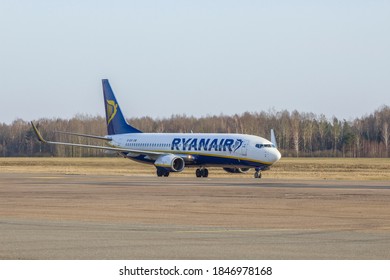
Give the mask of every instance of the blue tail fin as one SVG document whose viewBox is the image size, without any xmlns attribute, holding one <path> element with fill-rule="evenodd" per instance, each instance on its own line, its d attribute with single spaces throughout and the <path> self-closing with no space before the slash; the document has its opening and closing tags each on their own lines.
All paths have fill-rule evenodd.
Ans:
<svg viewBox="0 0 390 280">
<path fill-rule="evenodd" d="M 106 120 L 108 132 L 108 135 L 122 134 L 127 133 L 141 133 L 141 131 L 133 127 L 127 123 L 122 113 L 118 103 L 113 92 L 109 83 L 108 79 L 103 79 L 102 82 L 106 114 Z"/>
</svg>

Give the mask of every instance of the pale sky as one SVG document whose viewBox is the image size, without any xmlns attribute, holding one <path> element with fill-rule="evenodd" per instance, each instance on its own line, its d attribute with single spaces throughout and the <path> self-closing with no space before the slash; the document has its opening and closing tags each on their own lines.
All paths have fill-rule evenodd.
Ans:
<svg viewBox="0 0 390 280">
<path fill-rule="evenodd" d="M 18 117 L 27 121 L 42 118 L 70 118 L 77 114 L 104 115 L 101 79 L 108 78 L 126 117 L 150 116 L 156 118 L 170 117 L 173 113 L 198 116 L 243 113 L 285 109 L 350 119 L 371 113 L 383 105 L 390 105 L 390 1 L 283 1 L 176 0 L 135 1 L 127 0 L 82 0 L 60 1 L 50 0 L 0 0 L 0 65 L 1 97 L 0 122 L 10 123 Z"/>
</svg>

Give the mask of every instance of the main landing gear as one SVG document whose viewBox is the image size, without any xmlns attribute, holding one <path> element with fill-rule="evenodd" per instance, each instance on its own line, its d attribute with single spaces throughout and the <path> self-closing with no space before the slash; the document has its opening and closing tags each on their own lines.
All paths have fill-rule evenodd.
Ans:
<svg viewBox="0 0 390 280">
<path fill-rule="evenodd" d="M 157 168 L 157 176 L 160 177 L 168 177 L 170 173 L 170 172 L 165 169 L 161 168 Z"/>
<path fill-rule="evenodd" d="M 208 173 L 208 169 L 204 168 L 200 168 L 196 169 L 196 177 L 208 177 L 209 171 Z"/>
</svg>

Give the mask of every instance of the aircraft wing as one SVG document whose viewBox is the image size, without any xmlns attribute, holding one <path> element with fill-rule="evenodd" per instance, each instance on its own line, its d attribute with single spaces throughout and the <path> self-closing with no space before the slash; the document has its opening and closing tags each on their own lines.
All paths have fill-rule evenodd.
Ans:
<svg viewBox="0 0 390 280">
<path fill-rule="evenodd" d="M 34 131 L 37 136 L 38 140 L 44 143 L 68 146 L 81 147 L 88 148 L 99 149 L 117 152 L 121 152 L 134 154 L 139 155 L 144 155 L 148 156 L 152 158 L 156 158 L 161 155 L 165 155 L 170 153 L 162 152 L 158 152 L 141 150 L 127 149 L 128 148 L 113 147 L 101 146 L 91 145 L 72 143 L 62 142 L 48 141 L 43 138 L 40 132 L 37 128 L 33 122 L 31 122 Z M 104 139 L 107 140 L 111 140 L 109 139 Z"/>
<path fill-rule="evenodd" d="M 76 133 L 67 132 L 59 131 L 53 131 L 56 133 L 68 135 L 78 136 L 90 138 L 101 140 L 110 141 L 113 139 L 107 136 L 103 137 L 101 136 L 91 135 Z"/>
</svg>

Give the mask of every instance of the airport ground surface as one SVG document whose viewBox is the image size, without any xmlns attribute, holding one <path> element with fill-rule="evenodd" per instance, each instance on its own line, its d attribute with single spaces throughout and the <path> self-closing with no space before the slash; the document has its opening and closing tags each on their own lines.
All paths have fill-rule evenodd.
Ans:
<svg viewBox="0 0 390 280">
<path fill-rule="evenodd" d="M 50 160 L 45 169 L 38 164 L 28 165 L 29 159 L 12 159 L 8 161 L 0 160 L 0 259 L 390 259 L 390 182 L 386 178 L 388 170 L 378 165 L 381 176 L 368 177 L 363 180 L 332 180 L 325 169 L 319 178 L 275 178 L 270 170 L 260 181 L 248 176 L 218 176 L 217 172 L 211 173 L 209 178 L 195 178 L 191 172 L 166 178 L 156 178 L 151 167 L 136 167 L 151 173 L 134 173 L 135 168 L 126 175 L 109 171 L 116 161 L 105 169 L 90 164 L 64 160 L 62 166 L 57 159 Z M 365 162 L 358 164 L 363 170 Z M 88 170 L 100 170 L 99 174 Z M 295 169 L 301 170 L 296 162 Z M 90 169 L 85 166 L 92 165 Z"/>
</svg>

